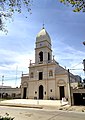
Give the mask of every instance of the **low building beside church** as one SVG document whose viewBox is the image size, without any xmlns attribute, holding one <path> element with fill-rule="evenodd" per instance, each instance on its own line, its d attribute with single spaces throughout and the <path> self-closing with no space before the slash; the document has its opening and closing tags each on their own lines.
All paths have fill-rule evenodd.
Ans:
<svg viewBox="0 0 85 120">
<path fill-rule="evenodd" d="M 7 99 L 11 98 L 15 99 L 16 98 L 20 99 L 21 97 L 21 88 L 13 88 L 10 86 L 0 86 L 0 98 L 4 98 Z"/>
<path fill-rule="evenodd" d="M 51 39 L 49 35 L 45 29 L 44 26 L 37 35 L 35 45 L 36 43 L 35 50 L 35 63 L 31 63 L 30 61 L 29 70 L 28 74 L 22 74 L 21 81 L 21 98 L 36 99 L 56 99 L 61 100 L 64 96 L 66 99 L 70 99 L 71 97 L 70 90 L 71 82 L 72 84 L 76 82 L 75 76 L 72 74 L 67 70 L 61 66 L 59 64 L 56 60 L 55 62 L 54 56 L 52 56 Z"/>
</svg>

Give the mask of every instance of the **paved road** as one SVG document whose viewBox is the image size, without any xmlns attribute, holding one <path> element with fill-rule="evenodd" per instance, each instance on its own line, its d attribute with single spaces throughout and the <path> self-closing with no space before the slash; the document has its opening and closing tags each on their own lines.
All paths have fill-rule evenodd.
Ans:
<svg viewBox="0 0 85 120">
<path fill-rule="evenodd" d="M 15 119 L 13 120 L 85 120 L 85 113 L 70 112 L 66 111 L 68 112 L 64 111 L 57 111 L 44 109 L 40 109 L 26 108 L 12 107 L 10 107 L 0 106 L 0 115 L 5 115 L 5 113 L 9 113 L 11 117 L 15 117 Z"/>
</svg>

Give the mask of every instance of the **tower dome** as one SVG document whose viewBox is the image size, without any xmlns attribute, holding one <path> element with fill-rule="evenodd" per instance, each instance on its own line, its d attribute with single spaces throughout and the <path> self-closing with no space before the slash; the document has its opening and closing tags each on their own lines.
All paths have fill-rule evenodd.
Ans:
<svg viewBox="0 0 85 120">
<path fill-rule="evenodd" d="M 38 34 L 37 34 L 36 38 L 36 42 L 48 41 L 51 45 L 51 40 L 49 35 L 45 29 L 44 26 Z"/>
<path fill-rule="evenodd" d="M 48 60 L 50 62 L 52 59 L 52 54 L 51 43 L 51 39 L 49 35 L 45 29 L 44 26 L 37 35 L 36 37 L 36 41 L 35 45 L 36 43 L 35 54 L 35 63 L 40 63 L 38 64 L 44 63 L 42 64 L 47 63 Z"/>
</svg>

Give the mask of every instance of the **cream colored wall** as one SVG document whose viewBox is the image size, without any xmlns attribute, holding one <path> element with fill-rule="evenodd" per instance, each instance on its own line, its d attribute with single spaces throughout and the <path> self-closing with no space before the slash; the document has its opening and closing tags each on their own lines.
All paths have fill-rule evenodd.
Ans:
<svg viewBox="0 0 85 120">
<path fill-rule="evenodd" d="M 38 63 L 39 61 L 39 54 L 42 50 L 43 54 L 43 59 L 44 63 L 47 62 L 48 58 L 48 52 L 49 52 L 51 56 L 50 57 L 52 61 L 52 57 L 51 44 L 49 42 L 45 41 L 41 42 L 43 43 L 37 42 L 39 43 L 36 43 L 35 56 L 35 63 Z M 42 44 L 42 46 L 39 45 Z"/>
<path fill-rule="evenodd" d="M 29 80 L 25 78 L 23 78 L 23 82 L 27 82 L 28 83 L 27 90 L 27 98 L 34 99 L 36 97 L 38 100 L 39 96 L 39 86 L 42 85 L 43 85 L 44 90 L 43 93 L 43 99 L 50 99 L 50 97 L 53 97 L 55 99 L 60 99 L 60 95 L 59 86 L 64 86 L 65 93 L 65 97 L 68 98 L 69 98 L 69 90 L 68 79 L 68 75 L 64 75 L 60 74 L 62 75 L 56 75 L 55 77 L 55 65 L 51 66 L 53 65 L 49 66 L 51 65 L 47 66 L 42 66 L 30 69 L 30 73 L 31 71 L 34 72 L 35 72 L 34 78 L 31 79 L 31 77 Z M 44 71 L 44 76 L 43 80 L 38 80 L 38 72 L 36 71 Z M 54 72 L 53 71 L 53 76 L 51 77 L 49 77 L 48 72 L 49 74 L 49 70 L 53 70 Z M 60 84 L 57 83 L 61 80 L 65 82 Z M 22 90 L 21 94 L 22 92 L 22 98 L 23 96 L 23 87 L 24 87 L 23 85 L 21 90 Z M 49 91 L 52 89 L 52 92 Z M 34 93 L 37 92 L 36 94 Z M 45 94 L 46 91 L 46 96 Z"/>
<path fill-rule="evenodd" d="M 59 86 L 64 86 L 65 93 L 65 97 L 68 98 L 69 94 L 68 96 L 69 92 L 68 79 L 68 75 L 63 75 L 65 74 L 61 75 L 63 74 L 57 75 L 55 77 L 55 66 L 57 65 L 51 65 L 45 66 L 41 65 L 37 67 L 30 68 L 29 73 L 34 72 L 34 78 L 29 78 L 29 80 L 25 78 L 24 77 L 22 81 L 25 82 L 29 83 L 28 84 L 27 94 L 27 98 L 33 99 L 36 98 L 34 97 L 39 98 L 39 86 L 42 85 L 43 85 L 44 91 L 43 90 L 43 95 L 44 99 L 50 99 L 50 97 L 53 97 L 55 99 L 60 99 L 60 95 Z M 43 73 L 43 80 L 38 80 L 38 75 L 41 70 Z M 53 76 L 49 77 L 49 70 L 53 70 Z M 57 83 L 61 80 L 65 82 L 60 84 Z M 52 89 L 52 92 L 49 91 Z M 44 94 L 46 91 L 46 95 Z M 23 90 L 24 85 L 22 88 Z M 36 94 L 34 93 L 37 92 Z M 23 92 L 22 95 L 23 97 Z"/>
<path fill-rule="evenodd" d="M 55 66 L 53 65 L 50 66 L 49 64 L 45 66 L 46 65 L 41 65 L 40 63 L 40 66 L 36 67 L 38 66 L 34 67 L 30 67 L 29 74 L 29 76 L 32 71 L 34 74 L 34 78 L 30 78 L 30 80 L 38 80 L 38 78 L 39 72 L 43 72 L 43 79 L 45 79 L 54 78 L 55 76 Z M 50 76 L 49 78 L 49 70 L 53 70 L 53 76 L 52 77 Z"/>
<path fill-rule="evenodd" d="M 34 99 L 34 82 L 30 82 L 29 85 L 28 89 L 29 89 L 28 97 L 29 96 L 28 98 L 33 99 Z"/>
<path fill-rule="evenodd" d="M 32 71 L 34 74 L 34 78 L 28 78 L 31 80 L 28 81 L 29 85 L 28 90 L 29 88 L 28 92 L 29 90 L 29 96 L 28 94 L 29 97 L 27 98 L 34 98 L 36 95 L 38 99 L 39 93 L 38 95 L 39 91 L 39 86 L 42 85 L 43 85 L 44 89 L 43 94 L 44 98 L 44 99 L 48 99 L 51 97 L 52 97 L 56 98 L 54 97 L 55 95 L 55 91 L 54 93 L 55 89 L 54 90 L 55 86 L 54 88 L 55 84 L 54 85 L 55 82 L 53 84 L 53 80 L 51 79 L 55 78 L 55 65 L 50 64 L 52 65 L 49 64 L 47 65 L 48 64 L 44 65 L 40 64 L 40 65 L 32 67 L 30 67 L 29 72 L 29 76 Z M 43 72 L 43 80 L 38 80 L 39 72 Z M 50 76 L 49 78 L 49 70 L 53 70 L 53 76 Z M 49 91 L 50 87 L 48 90 L 48 86 L 49 87 L 52 86 L 53 92 L 51 93 L 49 92 L 50 90 Z M 35 91 L 37 91 L 37 94 L 35 94 Z M 46 96 L 44 93 L 44 92 L 46 92 Z M 32 85 L 33 88 L 31 88 Z M 50 97 L 49 96 L 50 94 Z"/>
<path fill-rule="evenodd" d="M 42 80 L 38 81 L 30 81 L 29 84 L 29 97 L 27 98 L 34 99 L 36 97 L 38 100 L 39 96 L 39 86 L 42 85 L 43 87 L 43 99 L 45 99 L 45 97 L 46 97 L 44 93 L 45 93 L 46 89 L 46 81 Z M 36 94 L 34 93 L 37 92 Z"/>
<path fill-rule="evenodd" d="M 39 86 L 42 85 L 44 89 L 43 92 L 43 96 L 44 98 L 42 99 L 50 99 L 50 97 L 56 99 L 60 99 L 59 85 L 60 86 L 64 86 L 65 93 L 65 97 L 68 98 L 68 92 L 69 94 L 68 89 L 69 91 L 68 86 L 67 84 L 63 85 L 64 84 L 58 85 L 56 81 L 61 79 L 54 80 L 56 79 L 51 79 L 53 80 L 47 80 L 33 81 L 34 82 L 30 81 L 29 84 L 28 90 L 29 88 L 28 92 L 29 90 L 28 94 L 29 92 L 28 96 L 30 96 L 28 98 L 33 99 L 36 98 L 34 97 L 39 98 Z M 50 91 L 52 88 L 52 92 Z M 65 79 L 66 78 L 62 79 L 65 80 Z M 37 94 L 34 93 L 37 92 Z M 45 94 L 46 91 L 46 96 Z"/>
<path fill-rule="evenodd" d="M 56 88 L 55 84 L 55 80 L 48 80 L 48 99 L 52 98 L 55 99 L 56 99 L 55 92 L 55 86 Z M 51 91 L 52 89 L 52 93 Z"/>
</svg>

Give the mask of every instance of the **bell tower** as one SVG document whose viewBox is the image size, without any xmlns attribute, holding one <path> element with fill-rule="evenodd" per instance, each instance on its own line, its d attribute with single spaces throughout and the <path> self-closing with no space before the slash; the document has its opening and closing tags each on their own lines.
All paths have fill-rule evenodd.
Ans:
<svg viewBox="0 0 85 120">
<path fill-rule="evenodd" d="M 52 59 L 52 55 L 51 44 L 51 40 L 49 35 L 45 29 L 44 26 L 38 34 L 37 34 L 36 38 L 36 42 L 35 45 L 36 43 L 35 54 L 35 64 L 42 64 L 50 62 L 48 63 L 50 63 Z"/>
</svg>

